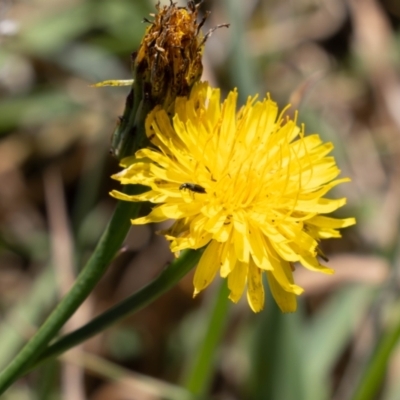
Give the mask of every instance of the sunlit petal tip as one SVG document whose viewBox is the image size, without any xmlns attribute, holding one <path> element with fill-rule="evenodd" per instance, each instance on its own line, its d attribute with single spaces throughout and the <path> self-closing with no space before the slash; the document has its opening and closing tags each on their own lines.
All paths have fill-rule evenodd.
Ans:
<svg viewBox="0 0 400 400">
<path fill-rule="evenodd" d="M 128 201 L 134 201 L 134 196 L 131 196 L 123 193 L 116 190 L 112 190 L 112 191 L 108 193 L 113 197 L 119 200 Z"/>
<path fill-rule="evenodd" d="M 320 271 L 321 272 L 327 275 L 331 275 L 335 274 L 335 270 L 331 268 L 325 266 L 321 264 L 320 265 L 321 268 Z"/>
<path fill-rule="evenodd" d="M 292 293 L 296 294 L 297 295 L 302 295 L 300 294 L 304 293 L 304 289 L 301 287 L 297 285 L 293 284 L 291 286 Z"/>
<path fill-rule="evenodd" d="M 288 314 L 289 313 L 295 313 L 297 310 L 297 301 L 295 301 L 294 304 L 289 307 L 283 306 L 278 303 L 278 305 L 282 313 Z"/>
<path fill-rule="evenodd" d="M 343 225 L 340 227 L 344 227 L 343 228 L 352 226 L 356 224 L 356 218 L 347 218 L 342 220 L 343 221 Z"/>
<path fill-rule="evenodd" d="M 262 311 L 264 307 L 264 298 L 261 299 L 259 296 L 253 297 L 249 291 L 247 293 L 247 297 L 248 303 L 251 309 L 254 313 L 258 313 Z"/>
<path fill-rule="evenodd" d="M 150 218 L 146 217 L 142 217 L 140 218 L 132 219 L 130 220 L 132 225 L 141 225 L 154 222 Z"/>
<path fill-rule="evenodd" d="M 115 180 L 120 180 L 123 175 L 123 172 L 125 171 L 120 171 L 122 172 L 119 172 L 115 174 L 111 175 L 111 178 Z"/>
<path fill-rule="evenodd" d="M 230 293 L 228 297 L 230 301 L 231 300 L 234 303 L 238 303 L 239 299 L 240 301 L 240 296 L 239 298 L 231 293 Z"/>
<path fill-rule="evenodd" d="M 254 313 L 258 313 L 262 311 L 264 307 L 259 307 L 258 305 L 254 306 L 253 304 L 249 303 L 251 309 Z"/>
</svg>

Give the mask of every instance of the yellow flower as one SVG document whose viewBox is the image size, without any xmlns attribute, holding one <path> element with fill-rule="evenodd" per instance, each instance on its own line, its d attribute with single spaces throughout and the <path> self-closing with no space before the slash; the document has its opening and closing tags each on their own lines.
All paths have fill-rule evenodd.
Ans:
<svg viewBox="0 0 400 400">
<path fill-rule="evenodd" d="M 171 251 L 178 252 L 186 248 L 197 249 L 206 246 L 194 275 L 194 295 L 198 293 L 210 284 L 219 270 L 221 277 L 227 278 L 231 301 L 238 302 L 247 284 L 247 299 L 254 313 L 262 310 L 264 305 L 263 273 L 265 272 L 271 292 L 282 312 L 296 311 L 296 297 L 304 290 L 293 282 L 293 263 L 297 262 L 314 271 L 329 273 L 334 271 L 320 264 L 318 256 L 324 255 L 319 248 L 319 240 L 340 236 L 338 229 L 353 225 L 355 219 L 335 219 L 320 215 L 332 212 L 345 204 L 345 199 L 329 199 L 324 197 L 329 190 L 348 179 L 335 179 L 340 173 L 333 157 L 327 156 L 333 148 L 332 143 L 323 143 L 317 134 L 304 136 L 304 127 L 278 113 L 278 106 L 268 97 L 259 102 L 254 96 L 237 112 L 237 91 L 231 91 L 221 106 L 219 90 L 210 88 L 206 82 L 195 85 L 189 98 L 176 98 L 173 125 L 165 110 L 159 106 L 151 112 L 146 121 L 146 133 L 154 146 L 136 152 L 135 156 L 124 159 L 122 165 L 125 169 L 113 177 L 123 184 L 141 184 L 152 188 L 141 195 L 129 196 L 114 190 L 111 195 L 122 200 L 135 201 L 150 201 L 156 205 L 148 216 L 132 220 L 133 225 L 175 219 L 175 223 L 164 234 L 171 243 Z"/>
</svg>

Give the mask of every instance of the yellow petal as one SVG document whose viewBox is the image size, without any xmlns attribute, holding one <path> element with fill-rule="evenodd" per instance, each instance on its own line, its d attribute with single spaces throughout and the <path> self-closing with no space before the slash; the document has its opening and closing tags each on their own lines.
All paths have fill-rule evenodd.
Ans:
<svg viewBox="0 0 400 400">
<path fill-rule="evenodd" d="M 287 224 L 281 223 L 278 229 L 289 239 L 293 242 L 299 247 L 307 251 L 312 252 L 318 244 L 315 239 L 314 239 L 309 235 L 301 229 L 299 229 L 298 224 Z"/>
<path fill-rule="evenodd" d="M 270 242 L 270 243 L 278 255 L 279 256 L 284 260 L 291 262 L 295 262 L 299 261 L 300 256 L 292 246 L 292 243 L 288 243 L 282 242 L 277 243 L 273 241 Z"/>
<path fill-rule="evenodd" d="M 132 224 L 138 225 L 141 224 L 160 222 L 164 221 L 168 219 L 179 219 L 183 217 L 197 212 L 197 209 L 194 209 L 184 203 L 180 204 L 172 204 L 166 203 L 156 207 L 146 216 L 132 220 L 131 219 Z"/>
<path fill-rule="evenodd" d="M 250 255 L 250 248 L 247 234 L 248 232 L 246 221 L 245 219 L 240 219 L 236 215 L 233 220 L 234 224 L 233 235 L 233 239 L 236 255 L 239 260 L 243 262 L 248 262 Z"/>
<path fill-rule="evenodd" d="M 199 292 L 207 287 L 211 283 L 220 267 L 217 260 L 217 256 L 219 249 L 220 244 L 215 241 L 211 241 L 205 250 L 202 256 L 196 269 L 193 282 L 195 290 L 194 291 L 194 296 L 196 296 Z"/>
<path fill-rule="evenodd" d="M 273 268 L 272 272 L 275 278 L 285 291 L 293 293 L 298 295 L 305 291 L 299 286 L 294 284 L 293 281 L 292 272 L 289 263 L 280 257 L 271 246 L 267 241 L 266 243 L 268 247 L 268 252 L 271 264 L 272 264 Z"/>
<path fill-rule="evenodd" d="M 267 277 L 272 296 L 273 296 L 281 311 L 285 313 L 295 312 L 297 308 L 297 297 L 295 294 L 285 291 L 275 278 L 273 273 L 271 271 L 267 271 Z"/>
<path fill-rule="evenodd" d="M 150 190 L 141 194 L 135 195 L 127 195 L 123 193 L 114 190 L 109 193 L 111 196 L 121 200 L 128 201 L 142 202 L 147 201 L 151 201 L 154 203 L 163 203 L 169 198 L 168 194 L 161 193 L 157 191 Z"/>
<path fill-rule="evenodd" d="M 253 261 L 250 261 L 248 265 L 248 271 L 247 284 L 248 282 L 247 296 L 248 302 L 253 312 L 260 312 L 264 308 L 265 298 L 264 289 L 262 281 L 262 270 L 255 265 Z"/>
<path fill-rule="evenodd" d="M 302 265 L 308 269 L 317 272 L 321 272 L 330 275 L 334 273 L 334 270 L 325 266 L 321 265 L 318 260 L 314 257 L 305 255 L 301 255 L 299 260 Z"/>
<path fill-rule="evenodd" d="M 341 219 L 331 218 L 323 216 L 316 216 L 307 221 L 307 224 L 311 224 L 320 227 L 336 229 L 348 227 L 355 224 L 356 222 L 355 218 L 351 218 Z"/>
<path fill-rule="evenodd" d="M 248 272 L 248 264 L 238 261 L 235 265 L 232 271 L 228 276 L 228 287 L 230 291 L 229 299 L 234 302 L 237 303 L 241 297 L 243 293 L 246 284 L 246 280 Z"/>
<path fill-rule="evenodd" d="M 296 203 L 296 210 L 307 212 L 329 213 L 334 211 L 346 204 L 346 199 L 344 198 L 334 200 L 330 199 L 321 198 L 313 202 L 307 201 L 307 202 L 300 200 Z"/>
<path fill-rule="evenodd" d="M 231 243 L 227 242 L 229 243 L 223 243 L 221 246 L 222 249 L 220 257 L 221 265 L 220 273 L 221 277 L 225 278 L 226 277 L 232 272 L 238 262 L 239 262 L 237 258 L 235 252 L 234 247 Z"/>
<path fill-rule="evenodd" d="M 251 226 L 249 229 L 249 234 L 251 238 L 249 242 L 251 255 L 256 265 L 260 268 L 264 270 L 272 270 L 272 266 L 269 260 L 265 242 L 262 232 L 255 226 Z"/>
</svg>

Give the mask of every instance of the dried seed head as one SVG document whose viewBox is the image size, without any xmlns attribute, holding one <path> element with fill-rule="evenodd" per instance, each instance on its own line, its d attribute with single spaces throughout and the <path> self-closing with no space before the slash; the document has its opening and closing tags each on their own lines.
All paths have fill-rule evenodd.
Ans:
<svg viewBox="0 0 400 400">
<path fill-rule="evenodd" d="M 186 8 L 177 6 L 171 1 L 169 6 L 156 5 L 157 13 L 153 15 L 154 21 L 145 20 L 149 25 L 135 58 L 134 65 L 134 72 L 136 77 L 141 76 L 143 81 L 149 84 L 150 96 L 153 103 L 161 105 L 165 109 L 169 110 L 177 96 L 187 96 L 194 83 L 200 80 L 203 68 L 201 59 L 204 46 L 204 36 L 200 30 L 207 16 L 197 23 L 198 13 L 198 8 L 191 0 Z"/>
<path fill-rule="evenodd" d="M 112 137 L 111 152 L 116 158 L 120 159 L 133 154 L 139 149 L 146 146 L 148 139 L 145 133 L 145 121 L 148 114 L 157 106 L 165 110 L 171 117 L 174 113 L 174 106 L 176 97 L 188 97 L 194 84 L 200 80 L 203 68 L 202 63 L 202 55 L 205 43 L 213 31 L 221 26 L 229 26 L 226 24 L 217 26 L 204 35 L 200 31 L 207 17 L 208 13 L 198 23 L 198 6 L 190 0 L 187 7 L 179 7 L 171 0 L 170 5 L 166 6 L 156 5 L 157 13 L 151 15 L 152 21 L 147 19 L 143 21 L 150 24 L 147 28 L 138 51 L 132 54 L 132 60 L 133 78 L 131 91 L 127 98 L 124 112 L 122 117 L 119 121 Z M 115 81 L 98 83 L 98 86 L 109 85 L 116 85 Z"/>
</svg>

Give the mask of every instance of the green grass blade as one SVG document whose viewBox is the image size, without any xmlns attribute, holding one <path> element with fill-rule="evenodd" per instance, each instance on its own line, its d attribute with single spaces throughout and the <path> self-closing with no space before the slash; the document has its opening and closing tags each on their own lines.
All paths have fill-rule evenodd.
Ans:
<svg viewBox="0 0 400 400">
<path fill-rule="evenodd" d="M 359 320 L 365 313 L 366 309 L 370 303 L 375 290 L 364 286 L 352 286 L 337 292 L 321 310 L 315 314 L 312 320 L 305 328 L 302 334 L 303 352 L 302 358 L 308 361 L 304 363 L 304 370 L 306 377 L 306 381 L 307 399 L 312 400 L 328 399 L 330 395 L 330 387 L 329 382 L 332 371 L 338 358 L 350 341 Z"/>
<path fill-rule="evenodd" d="M 380 388 L 385 377 L 388 362 L 400 338 L 400 319 L 395 326 L 389 328 L 386 333 L 381 336 L 380 340 L 377 344 L 370 361 L 366 366 L 366 368 L 360 379 L 354 395 L 353 395 L 352 400 L 367 400 L 376 399 Z"/>
<path fill-rule="evenodd" d="M 201 396 L 206 394 L 209 388 L 214 371 L 215 356 L 217 351 L 217 348 L 226 325 L 227 313 L 229 302 L 228 298 L 229 292 L 225 279 L 221 284 L 210 310 L 206 310 L 209 317 L 206 323 L 204 339 L 198 348 L 191 365 L 186 376 L 184 385 L 192 394 Z"/>
</svg>

